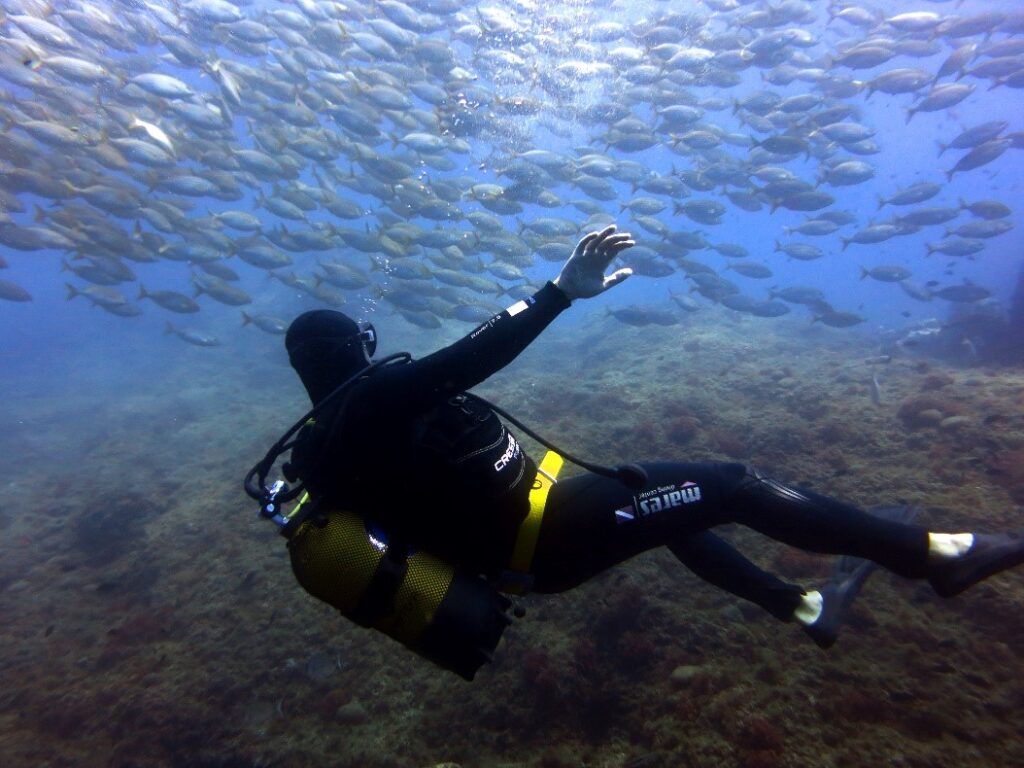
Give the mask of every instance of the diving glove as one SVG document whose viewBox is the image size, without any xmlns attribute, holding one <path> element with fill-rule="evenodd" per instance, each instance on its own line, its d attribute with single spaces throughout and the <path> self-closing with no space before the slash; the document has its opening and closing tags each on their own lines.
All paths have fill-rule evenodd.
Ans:
<svg viewBox="0 0 1024 768">
<path fill-rule="evenodd" d="M 589 298 L 597 295 L 628 278 L 633 273 L 630 268 L 620 268 L 607 277 L 604 272 L 620 252 L 634 245 L 634 241 L 629 233 L 618 233 L 614 224 L 599 232 L 592 232 L 583 237 L 577 245 L 554 282 L 571 301 L 581 298 Z"/>
</svg>

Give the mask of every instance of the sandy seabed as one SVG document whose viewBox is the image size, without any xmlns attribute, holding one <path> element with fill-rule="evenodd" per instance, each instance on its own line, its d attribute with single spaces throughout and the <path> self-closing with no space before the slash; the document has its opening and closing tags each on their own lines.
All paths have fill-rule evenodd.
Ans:
<svg viewBox="0 0 1024 768">
<path fill-rule="evenodd" d="M 651 551 L 567 594 L 527 598 L 527 616 L 507 629 L 495 659 L 471 684 L 435 668 L 381 635 L 354 626 L 302 592 L 291 576 L 284 544 L 241 492 L 241 476 L 306 404 L 280 353 L 236 361 L 229 350 L 182 348 L 180 359 L 166 362 L 161 376 L 114 393 L 96 376 L 42 392 L 24 383 L 6 394 L 0 452 L 7 458 L 0 512 L 0 749 L 5 767 L 275 766 L 392 767 L 653 768 L 659 766 L 782 768 L 1024 766 L 1024 570 L 995 578 L 956 599 L 941 601 L 926 586 L 879 572 L 867 584 L 836 647 L 824 653 L 797 629 L 697 580 L 665 550 Z M 867 334 L 808 326 L 806 320 L 759 321 L 709 309 L 675 327 L 628 328 L 596 313 L 584 331 L 561 335 L 553 329 L 511 367 L 479 389 L 554 441 L 598 462 L 658 459 L 745 461 L 775 477 L 866 506 L 902 500 L 922 507 L 919 521 L 944 530 L 1021 528 L 1024 487 L 1024 369 L 960 368 L 906 355 L 873 369 L 864 362 L 879 350 Z M 758 564 L 811 587 L 827 579 L 833 560 L 780 546 L 734 526 L 725 534 Z M 882 403 L 870 399 L 872 369 L 881 381 Z"/>
</svg>

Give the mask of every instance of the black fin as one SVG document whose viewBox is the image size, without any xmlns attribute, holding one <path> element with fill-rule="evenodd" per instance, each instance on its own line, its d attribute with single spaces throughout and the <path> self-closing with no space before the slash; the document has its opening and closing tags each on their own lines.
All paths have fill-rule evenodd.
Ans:
<svg viewBox="0 0 1024 768">
<path fill-rule="evenodd" d="M 822 613 L 813 624 L 805 626 L 804 629 L 820 647 L 827 648 L 834 644 L 838 636 L 839 629 L 851 606 L 867 579 L 878 566 L 873 561 L 853 556 L 843 556 L 837 563 L 828 582 L 819 590 L 823 598 Z M 868 513 L 876 517 L 895 522 L 910 523 L 916 516 L 919 509 L 910 505 L 894 505 L 869 509 Z"/>
</svg>

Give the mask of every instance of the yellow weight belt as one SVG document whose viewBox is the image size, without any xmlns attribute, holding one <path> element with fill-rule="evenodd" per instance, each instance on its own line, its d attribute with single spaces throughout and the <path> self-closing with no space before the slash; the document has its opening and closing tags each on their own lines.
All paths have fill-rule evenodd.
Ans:
<svg viewBox="0 0 1024 768">
<path fill-rule="evenodd" d="M 525 594 L 529 589 L 529 576 L 549 492 L 554 483 L 564 463 L 564 459 L 553 451 L 548 451 L 542 459 L 529 496 L 530 509 L 528 515 L 520 525 L 508 570 L 503 579 L 502 589 L 513 594 Z"/>
</svg>

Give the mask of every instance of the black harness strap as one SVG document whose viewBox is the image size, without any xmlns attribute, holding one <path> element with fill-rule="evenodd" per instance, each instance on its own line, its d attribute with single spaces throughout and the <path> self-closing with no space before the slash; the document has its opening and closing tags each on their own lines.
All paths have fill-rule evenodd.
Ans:
<svg viewBox="0 0 1024 768">
<path fill-rule="evenodd" d="M 392 536 L 374 574 L 349 618 L 366 627 L 371 627 L 381 619 L 393 614 L 395 610 L 394 600 L 399 588 L 404 580 L 408 570 L 408 556 L 409 548 L 406 541 Z"/>
</svg>

